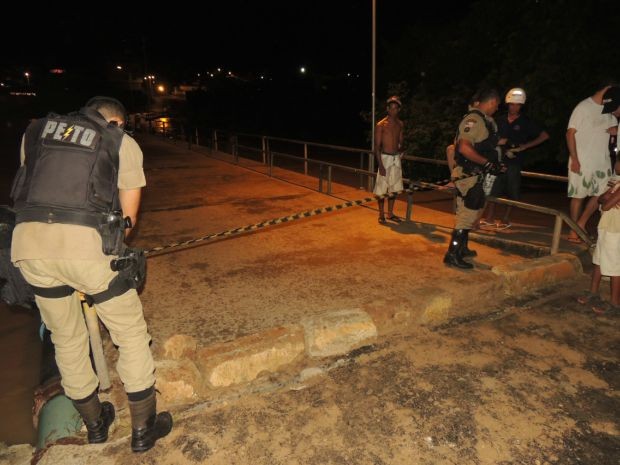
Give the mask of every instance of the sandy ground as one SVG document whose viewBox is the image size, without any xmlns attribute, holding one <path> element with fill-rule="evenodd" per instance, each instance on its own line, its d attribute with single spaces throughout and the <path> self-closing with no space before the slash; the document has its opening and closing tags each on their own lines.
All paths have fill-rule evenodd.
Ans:
<svg viewBox="0 0 620 465">
<path fill-rule="evenodd" d="M 267 374 L 236 392 L 229 392 L 178 416 L 174 431 L 154 449 L 142 455 L 131 454 L 127 439 L 118 439 L 108 446 L 58 446 L 44 454 L 39 464 L 82 464 L 96 462 L 103 464 L 265 464 L 416 464 L 503 465 L 514 464 L 613 465 L 620 461 L 619 384 L 618 356 L 620 346 L 618 317 L 597 317 L 575 301 L 571 286 L 507 310 L 501 317 L 489 317 L 433 330 L 419 327 L 383 338 L 344 357 L 324 360 L 300 377 L 293 367 L 289 372 Z M 586 278 L 572 286 L 586 286 Z"/>
<path fill-rule="evenodd" d="M 161 358 L 163 341 L 175 334 L 194 335 L 202 346 L 230 340 L 268 328 L 295 322 L 312 313 L 362 306 L 414 305 L 418 290 L 460 290 L 463 299 L 476 303 L 475 291 L 494 278 L 489 269 L 495 265 L 522 261 L 522 256 L 474 243 L 479 253 L 476 272 L 464 273 L 443 267 L 441 260 L 448 244 L 446 233 L 414 224 L 378 226 L 376 210 L 356 207 L 149 259 L 148 279 L 142 297 L 156 358 Z M 141 217 L 133 240 L 136 245 L 148 247 L 184 240 L 309 209 L 335 204 L 341 201 L 302 187 L 317 187 L 306 178 L 285 174 L 290 182 L 273 180 L 260 174 L 188 151 L 184 147 L 150 139 L 143 142 L 147 180 Z M 212 416 L 213 406 L 243 408 L 246 401 L 257 405 L 245 413 L 251 417 L 273 398 L 286 405 L 286 396 L 297 396 L 296 392 L 313 392 L 316 397 L 325 386 L 325 403 L 347 398 L 348 392 L 337 392 L 339 383 L 337 373 L 363 362 L 370 372 L 375 368 L 377 380 L 358 381 L 377 384 L 383 370 L 389 386 L 399 379 L 390 366 L 401 366 L 398 372 L 419 374 L 413 359 L 409 368 L 397 354 L 412 346 L 418 354 L 444 353 L 440 360 L 460 359 L 458 342 L 446 342 L 449 353 L 430 343 L 434 333 L 421 332 L 417 335 L 402 335 L 392 343 L 385 338 L 366 353 L 361 352 L 305 390 L 273 393 L 272 386 L 281 387 L 297 372 L 283 373 L 283 382 L 275 374 L 264 390 L 272 394 L 246 397 L 254 389 L 216 393 L 203 415 Z M 195 447 L 191 434 L 185 443 L 181 432 L 170 440 L 174 446 L 165 453 L 182 453 L 207 445 L 204 458 L 215 458 L 217 450 L 237 449 L 243 441 L 229 438 L 217 446 L 210 426 Z M 296 415 L 309 417 L 304 425 L 321 439 L 323 428 L 331 434 L 332 424 L 321 423 L 323 416 L 339 422 L 341 406 L 331 412 L 306 408 Z M 447 211 L 435 210 L 432 198 L 429 205 L 415 205 L 415 219 L 449 225 L 452 217 Z M 368 193 L 334 184 L 334 194 L 349 199 L 366 197 Z M 239 448 L 239 456 L 227 455 L 221 463 L 250 463 L 248 453 Z M 122 445 L 110 457 L 120 461 L 127 446 L 122 427 L 115 437 Z M 362 453 L 360 463 L 399 463 L 380 454 L 375 462 Z M 328 455 L 301 463 L 341 463 L 342 459 Z M 264 457 L 260 463 L 294 463 L 278 452 L 273 462 Z M 231 431 L 240 426 L 231 418 L 220 423 Z M 299 461 L 315 453 L 301 445 Z M 363 414 L 369 399 L 361 398 L 355 401 Z M 3 406 L 14 402 L 6 389 L 2 396 Z M 417 393 L 416 380 L 401 381 Z M 404 215 L 405 203 L 397 202 L 396 213 Z M 382 369 L 379 354 L 392 357 Z M 278 421 L 282 421 L 290 415 L 284 408 Z M 181 463 L 166 455 L 163 463 Z M 237 432 L 237 436 L 255 437 L 254 433 Z M 260 421 L 264 411 L 248 422 Z M 274 439 L 279 435 L 280 427 L 273 430 Z M 434 391 L 432 382 L 424 389 Z M 371 392 L 380 392 L 376 386 L 369 388 Z M 338 441 L 351 449 L 342 437 Z M 431 345 L 416 345 L 425 340 Z M 445 370 L 438 361 L 437 370 Z M 350 378 L 351 387 L 358 382 Z"/>
</svg>

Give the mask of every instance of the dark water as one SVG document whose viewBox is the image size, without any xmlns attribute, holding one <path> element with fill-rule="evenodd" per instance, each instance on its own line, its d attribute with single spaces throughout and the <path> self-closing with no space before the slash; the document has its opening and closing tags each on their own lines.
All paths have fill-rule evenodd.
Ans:
<svg viewBox="0 0 620 465">
<path fill-rule="evenodd" d="M 32 424 L 33 393 L 40 381 L 41 357 L 42 349 L 38 334 L 40 319 L 38 312 L 26 310 L 19 307 L 10 307 L 0 302 L 0 376 L 0 441 L 9 445 L 23 443 L 35 444 L 36 432 Z M 22 133 L 27 124 L 27 118 L 1 121 L 0 130 L 0 204 L 8 204 L 11 182 L 18 166 L 19 148 Z"/>
</svg>

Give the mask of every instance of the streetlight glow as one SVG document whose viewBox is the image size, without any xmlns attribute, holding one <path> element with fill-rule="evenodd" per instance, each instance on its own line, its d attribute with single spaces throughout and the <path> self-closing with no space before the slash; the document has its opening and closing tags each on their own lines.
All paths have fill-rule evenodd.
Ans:
<svg viewBox="0 0 620 465">
<path fill-rule="evenodd" d="M 307 73 L 306 72 L 306 68 L 303 66 L 301 67 L 300 68 L 300 72 L 303 74 Z"/>
</svg>

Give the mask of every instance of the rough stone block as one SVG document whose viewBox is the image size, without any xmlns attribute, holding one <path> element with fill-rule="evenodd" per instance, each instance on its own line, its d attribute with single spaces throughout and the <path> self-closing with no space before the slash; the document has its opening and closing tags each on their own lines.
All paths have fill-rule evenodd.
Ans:
<svg viewBox="0 0 620 465">
<path fill-rule="evenodd" d="M 219 344 L 199 350 L 196 356 L 196 362 L 205 381 L 212 387 L 222 387 L 254 380 L 263 371 L 275 371 L 291 362 L 304 352 L 304 343 L 303 332 L 300 327 L 280 327 L 243 337 L 227 343 Z"/>
<path fill-rule="evenodd" d="M 503 279 L 504 291 L 507 295 L 523 295 L 559 282 L 574 279 L 577 275 L 583 271 L 581 264 L 578 258 L 570 254 L 558 254 L 510 264 L 497 266 L 492 269 L 492 272 Z"/>
<path fill-rule="evenodd" d="M 186 403 L 196 399 L 202 382 L 201 374 L 194 363 L 188 360 L 162 360 L 155 363 L 156 369 L 156 386 L 160 393 L 162 400 L 168 404 L 173 404 Z"/>
<path fill-rule="evenodd" d="M 306 352 L 309 356 L 322 357 L 344 354 L 355 348 L 371 341 L 377 337 L 377 329 L 371 317 L 365 312 L 359 309 L 351 309 L 331 312 L 305 319 L 302 323 L 305 332 Z"/>
<path fill-rule="evenodd" d="M 178 360 L 182 358 L 191 358 L 194 356 L 197 349 L 197 342 L 195 338 L 191 336 L 180 334 L 176 334 L 169 338 L 164 344 L 164 356 L 169 359 Z"/>
</svg>

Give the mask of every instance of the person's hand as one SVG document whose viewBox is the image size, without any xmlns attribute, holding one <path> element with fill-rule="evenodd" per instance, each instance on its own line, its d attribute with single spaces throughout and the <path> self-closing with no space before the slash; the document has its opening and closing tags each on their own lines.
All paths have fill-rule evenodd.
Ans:
<svg viewBox="0 0 620 465">
<path fill-rule="evenodd" d="M 507 138 L 500 138 L 497 144 L 501 146 L 506 144 L 508 140 Z"/>
<path fill-rule="evenodd" d="M 379 173 L 380 175 L 385 177 L 386 175 L 386 170 L 384 166 L 382 165 L 380 166 L 379 167 Z"/>
<path fill-rule="evenodd" d="M 581 172 L 581 169 L 579 160 L 576 158 L 572 158 L 570 165 L 570 168 L 571 172 L 578 174 Z"/>
<path fill-rule="evenodd" d="M 483 171 L 486 173 L 493 175 L 497 175 L 502 173 L 506 171 L 507 167 L 504 164 L 488 161 L 483 165 Z"/>
<path fill-rule="evenodd" d="M 616 126 L 615 126 L 608 128 L 607 131 L 610 135 L 616 136 L 618 133 L 618 127 Z"/>
</svg>

